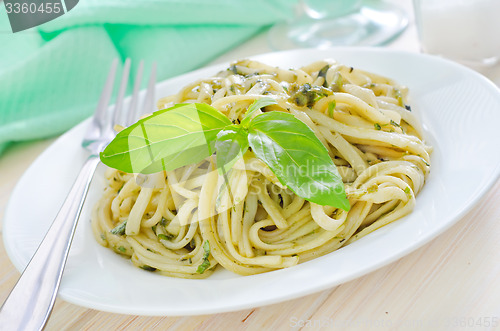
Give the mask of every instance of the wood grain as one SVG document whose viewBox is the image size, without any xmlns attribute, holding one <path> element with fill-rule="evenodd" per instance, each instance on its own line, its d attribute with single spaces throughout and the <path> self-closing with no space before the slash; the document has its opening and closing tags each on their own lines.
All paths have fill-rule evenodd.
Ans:
<svg viewBox="0 0 500 331">
<path fill-rule="evenodd" d="M 386 329 L 457 330 L 464 320 L 479 322 L 486 317 L 500 318 L 500 202 L 500 180 L 482 202 L 454 226 L 431 242 L 407 256 L 372 273 L 326 291 L 278 304 L 229 313 L 183 317 L 150 317 L 113 314 L 83 308 L 58 300 L 46 330 L 246 330 L 283 330 L 316 329 L 320 326 L 335 329 L 369 330 Z M 7 257 L 2 243 L 0 250 L 0 300 L 4 300 L 19 276 Z M 475 330 L 496 329 L 485 327 L 483 322 L 483 327 L 475 326 Z"/>
<path fill-rule="evenodd" d="M 220 314 L 182 317 L 150 317 L 113 314 L 79 307 L 58 299 L 46 330 L 270 330 L 314 330 L 322 328 L 336 330 L 500 330 L 500 326 L 493 326 L 493 317 L 500 325 L 500 180 L 474 209 L 444 233 L 426 245 L 397 261 L 374 272 L 331 289 L 297 299 L 258 308 Z M 51 143 L 54 139 L 22 144 L 9 149 L 0 160 L 0 228 L 5 206 L 15 184 L 32 161 Z M 7 257 L 2 241 L 0 242 L 0 302 L 4 301 L 20 275 Z M 222 62 L 269 51 L 264 33 L 219 58 L 216 62 Z M 411 25 L 402 36 L 388 47 L 395 49 L 418 51 L 415 26 Z M 411 0 L 394 1 L 411 13 Z"/>
</svg>

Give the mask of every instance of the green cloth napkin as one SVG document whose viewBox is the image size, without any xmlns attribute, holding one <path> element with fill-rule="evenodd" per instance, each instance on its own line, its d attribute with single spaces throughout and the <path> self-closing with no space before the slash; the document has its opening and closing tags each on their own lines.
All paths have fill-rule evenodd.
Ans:
<svg viewBox="0 0 500 331">
<path fill-rule="evenodd" d="M 0 7 L 0 154 L 10 142 L 41 138 L 61 133 L 70 128 L 93 113 L 111 63 L 114 58 L 132 58 L 132 73 L 141 59 L 145 61 L 145 68 L 149 68 L 152 62 L 158 62 L 158 81 L 174 76 L 201 66 L 256 34 L 266 27 L 291 16 L 296 1 L 276 0 L 80 0 L 79 4 L 68 13 L 38 27 L 14 34 L 10 30 L 6 11 Z"/>
</svg>

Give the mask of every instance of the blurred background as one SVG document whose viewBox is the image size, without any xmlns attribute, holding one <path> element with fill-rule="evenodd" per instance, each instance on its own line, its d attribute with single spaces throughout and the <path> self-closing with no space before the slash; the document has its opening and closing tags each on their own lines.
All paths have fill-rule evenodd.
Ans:
<svg viewBox="0 0 500 331">
<path fill-rule="evenodd" d="M 500 43 L 495 35 L 500 30 L 499 21 L 494 15 L 500 14 L 500 1 L 496 0 L 337 0 L 163 0 L 82 0 L 67 13 L 51 21 L 17 33 L 12 32 L 7 12 L 9 0 L 0 4 L 0 156 L 15 142 L 51 137 L 64 132 L 92 114 L 112 59 L 118 58 L 123 62 L 129 56 L 132 60 L 132 70 L 143 59 L 147 69 L 153 61 L 158 63 L 158 82 L 214 62 L 230 61 L 268 51 L 306 47 L 359 46 L 389 47 L 414 52 L 424 51 L 466 63 L 495 79 L 499 76 L 497 63 Z"/>
<path fill-rule="evenodd" d="M 126 0 L 82 0 L 68 13 L 40 26 L 12 34 L 4 3 L 0 5 L 0 153 L 10 142 L 44 137 L 63 132 L 90 115 L 95 107 L 112 59 L 119 57 L 123 62 L 126 57 L 132 58 L 132 71 L 142 58 L 147 69 L 154 60 L 158 63 L 158 80 L 162 80 L 202 66 L 260 32 L 265 28 L 292 15 L 294 6 L 293 1 L 279 0 L 230 1 L 226 0 L 142 1 Z"/>
</svg>

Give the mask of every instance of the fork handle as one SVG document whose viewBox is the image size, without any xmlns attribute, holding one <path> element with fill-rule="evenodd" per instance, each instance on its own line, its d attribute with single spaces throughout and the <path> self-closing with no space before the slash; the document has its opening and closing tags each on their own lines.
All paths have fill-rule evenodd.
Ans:
<svg viewBox="0 0 500 331">
<path fill-rule="evenodd" d="M 64 203 L 40 245 L 19 279 L 17 283 L 0 309 L 0 330 L 42 330 L 52 310 L 76 226 L 94 173 L 99 162 L 99 156 L 93 155 L 87 159 L 80 172 Z"/>
</svg>

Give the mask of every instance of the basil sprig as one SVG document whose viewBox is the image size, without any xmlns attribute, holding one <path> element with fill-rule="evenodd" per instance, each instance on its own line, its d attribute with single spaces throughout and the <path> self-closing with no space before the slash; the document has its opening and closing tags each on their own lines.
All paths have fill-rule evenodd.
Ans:
<svg viewBox="0 0 500 331">
<path fill-rule="evenodd" d="M 229 125 L 220 131 L 217 136 L 215 144 L 216 158 L 217 168 L 223 172 L 229 172 L 229 171 L 237 160 L 242 157 L 249 147 L 248 136 L 247 130 L 242 125 Z"/>
<path fill-rule="evenodd" d="M 101 154 L 101 161 L 106 165 L 125 172 L 147 174 L 165 170 L 169 171 L 185 165 L 198 163 L 215 152 L 217 168 L 225 175 L 239 158 L 249 149 L 269 167 L 281 183 L 304 199 L 322 205 L 328 205 L 346 210 L 350 208 L 342 180 L 326 148 L 308 126 L 291 114 L 277 111 L 266 112 L 255 115 L 259 109 L 277 103 L 272 98 L 261 98 L 250 106 L 240 124 L 234 124 L 225 116 L 216 109 L 206 104 L 182 104 L 156 112 L 120 132 Z"/>
</svg>

